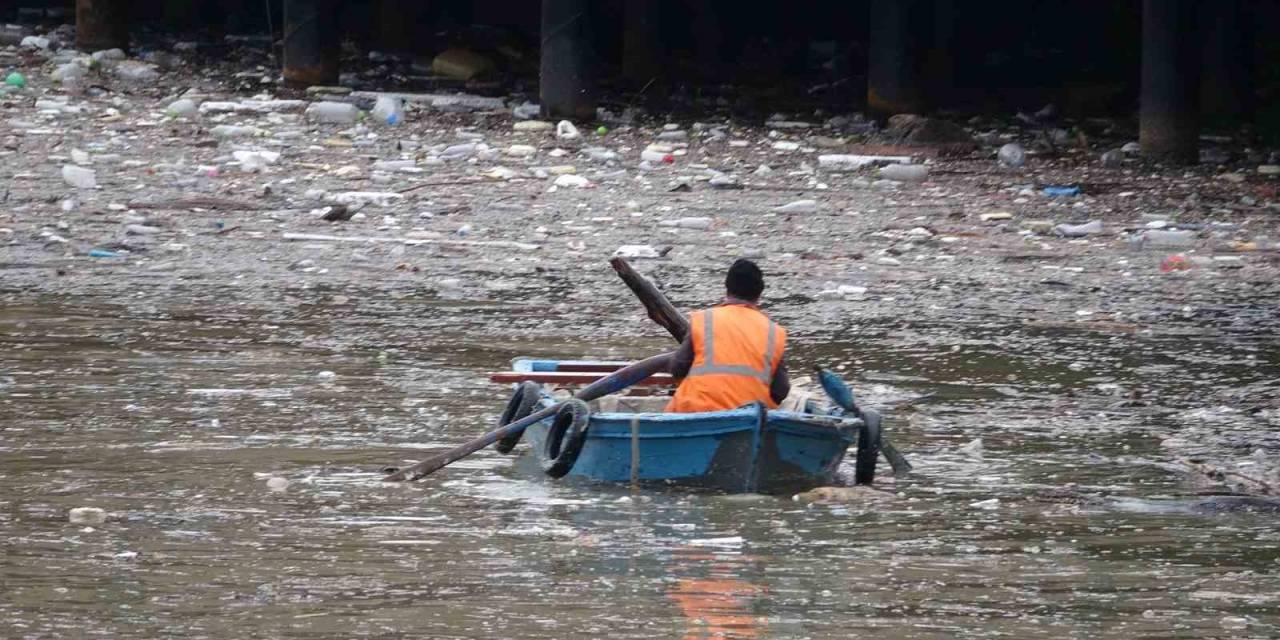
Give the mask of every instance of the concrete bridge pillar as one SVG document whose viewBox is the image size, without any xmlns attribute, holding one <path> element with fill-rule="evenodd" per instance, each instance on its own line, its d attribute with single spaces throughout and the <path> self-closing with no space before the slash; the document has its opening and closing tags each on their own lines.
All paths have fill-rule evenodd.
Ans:
<svg viewBox="0 0 1280 640">
<path fill-rule="evenodd" d="M 663 45 L 660 24 L 660 0 L 625 0 L 623 36 L 623 75 L 634 86 L 642 86 L 662 74 L 662 53 Z"/>
<path fill-rule="evenodd" d="M 1243 0 L 1217 0 L 1202 5 L 1205 42 L 1201 94 L 1201 104 L 1205 116 L 1246 117 L 1252 112 L 1254 81 L 1253 23 L 1247 14 Z"/>
<path fill-rule="evenodd" d="M 421 29 L 414 18 L 418 15 L 418 3 L 407 0 L 378 0 L 378 47 L 386 51 L 399 52 L 406 52 L 414 48 L 414 31 Z"/>
<path fill-rule="evenodd" d="M 595 120 L 596 100 L 593 83 L 594 55 L 592 49 L 592 30 L 595 21 L 591 0 L 543 0 L 541 18 L 540 103 L 544 117 L 558 119 Z"/>
<path fill-rule="evenodd" d="M 286 83 L 296 86 L 331 85 L 337 83 L 339 73 L 340 43 L 338 24 L 338 8 L 336 0 L 284 0 L 283 50 L 283 76 Z"/>
<path fill-rule="evenodd" d="M 1199 37 L 1197 0 L 1144 0 L 1142 22 L 1143 26 L 1139 139 L 1143 155 L 1153 159 L 1172 162 L 1193 163 L 1198 162 L 1198 149 L 1200 106 L 1201 41 Z"/>
<path fill-rule="evenodd" d="M 129 50 L 129 0 L 76 0 L 76 48 L 89 52 L 114 48 Z"/>
<path fill-rule="evenodd" d="M 879 118 L 901 113 L 919 113 L 926 108 L 923 77 L 925 34 L 933 29 L 926 0 L 870 0 L 867 103 L 869 111 Z"/>
</svg>

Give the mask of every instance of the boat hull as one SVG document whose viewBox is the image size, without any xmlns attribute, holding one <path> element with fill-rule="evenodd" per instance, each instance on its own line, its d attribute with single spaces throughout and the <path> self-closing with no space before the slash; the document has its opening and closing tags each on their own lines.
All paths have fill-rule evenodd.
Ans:
<svg viewBox="0 0 1280 640">
<path fill-rule="evenodd" d="M 604 482 L 670 485 L 727 492 L 788 493 L 832 483 L 843 456 L 856 437 L 859 420 L 749 407 L 730 411 L 681 414 L 651 413 L 595 413 L 590 419 L 585 443 L 568 476 Z M 543 462 L 545 442 L 551 420 L 529 426 L 524 436 L 531 454 Z M 544 406 L 553 402 L 547 397 Z"/>
</svg>

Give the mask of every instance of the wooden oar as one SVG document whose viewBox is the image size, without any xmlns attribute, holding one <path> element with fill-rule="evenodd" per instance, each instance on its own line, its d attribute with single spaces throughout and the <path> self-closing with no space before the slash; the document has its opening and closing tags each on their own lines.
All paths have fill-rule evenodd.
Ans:
<svg viewBox="0 0 1280 640">
<path fill-rule="evenodd" d="M 645 307 L 650 318 L 663 327 L 678 341 L 682 341 L 688 332 L 688 321 L 653 283 L 633 269 L 625 259 L 618 257 L 610 259 L 610 264 Z M 908 474 L 912 467 L 888 440 L 882 434 L 881 441 L 881 449 L 896 475 Z M 860 414 L 854 405 L 852 410 L 856 415 Z M 852 402 L 851 392 L 849 397 Z M 833 398 L 836 403 L 841 403 Z"/>
<path fill-rule="evenodd" d="M 512 423 L 491 431 L 471 441 L 431 458 L 385 476 L 384 481 L 412 481 L 422 478 L 503 438 L 521 431 L 538 422 L 555 415 L 564 403 L 559 403 Z M 651 357 L 623 368 L 583 388 L 575 394 L 575 398 L 588 402 L 626 389 L 648 378 L 656 373 L 668 371 L 674 352 L 669 352 Z"/>
<path fill-rule="evenodd" d="M 585 385 L 596 382 L 610 374 L 603 372 L 574 372 L 570 371 L 542 372 L 530 372 L 510 371 L 490 373 L 488 377 L 491 382 L 512 384 L 527 381 L 561 386 L 578 385 Z M 660 372 L 636 383 L 638 386 L 661 387 L 675 386 L 676 382 L 669 374 Z"/>
<path fill-rule="evenodd" d="M 814 367 L 820 385 L 828 397 L 836 404 L 846 411 L 856 416 L 863 417 L 863 412 L 855 403 L 852 391 L 839 376 L 822 367 Z M 881 434 L 880 451 L 889 462 L 895 475 L 904 475 L 912 471 L 912 467 L 905 457 Z"/>
<path fill-rule="evenodd" d="M 677 310 L 662 292 L 646 278 L 635 271 L 625 259 L 618 257 L 610 260 L 611 265 L 623 281 L 633 292 L 644 306 L 650 318 L 669 332 L 677 342 L 682 342 L 689 329 L 688 319 Z"/>
</svg>

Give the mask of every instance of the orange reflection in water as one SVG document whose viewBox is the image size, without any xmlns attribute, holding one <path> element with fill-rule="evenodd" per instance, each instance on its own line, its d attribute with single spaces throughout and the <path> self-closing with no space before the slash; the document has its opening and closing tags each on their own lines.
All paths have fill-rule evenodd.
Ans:
<svg viewBox="0 0 1280 640">
<path fill-rule="evenodd" d="M 766 618 L 751 614 L 749 606 L 754 599 L 764 593 L 763 588 L 732 576 L 735 567 L 722 562 L 713 565 L 709 576 L 704 578 L 684 577 L 677 579 L 667 590 L 668 597 L 675 602 L 686 620 L 687 629 L 683 639 L 688 640 L 715 638 L 760 638 L 766 626 Z M 683 560 L 713 559 L 713 556 L 701 555 L 697 556 L 685 556 Z"/>
</svg>

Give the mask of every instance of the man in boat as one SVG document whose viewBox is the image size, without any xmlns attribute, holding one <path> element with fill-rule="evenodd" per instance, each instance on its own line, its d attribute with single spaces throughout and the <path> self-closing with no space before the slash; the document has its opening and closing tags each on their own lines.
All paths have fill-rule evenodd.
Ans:
<svg viewBox="0 0 1280 640">
<path fill-rule="evenodd" d="M 674 357 L 670 372 L 681 383 L 667 408 L 667 412 L 702 412 L 735 409 L 754 402 L 762 402 L 770 408 L 777 408 L 790 392 L 790 384 L 784 360 L 787 332 L 761 312 L 758 305 L 764 286 L 763 273 L 753 261 L 739 258 L 728 270 L 725 281 L 726 295 L 722 303 L 709 309 L 694 312 L 690 316 L 690 329 Z"/>
</svg>

